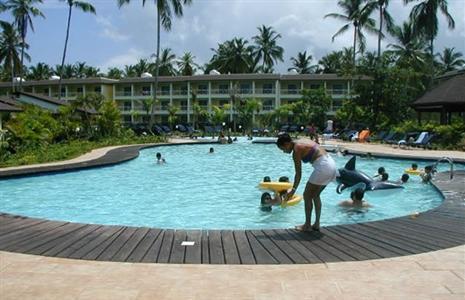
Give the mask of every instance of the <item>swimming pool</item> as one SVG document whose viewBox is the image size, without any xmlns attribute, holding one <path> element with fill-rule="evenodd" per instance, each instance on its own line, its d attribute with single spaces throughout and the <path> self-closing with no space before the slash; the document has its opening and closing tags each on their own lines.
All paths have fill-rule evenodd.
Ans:
<svg viewBox="0 0 465 300">
<path fill-rule="evenodd" d="M 276 180 L 280 176 L 293 177 L 293 163 L 290 155 L 283 154 L 275 145 L 250 144 L 246 141 L 231 145 L 194 145 L 164 146 L 143 150 L 138 158 L 128 162 L 108 167 L 42 176 L 0 180 L 0 211 L 27 216 L 86 223 L 111 224 L 168 228 L 201 229 L 287 228 L 304 221 L 303 201 L 297 206 L 283 209 L 275 207 L 271 213 L 263 212 L 258 209 L 261 192 L 256 186 L 266 175 Z M 413 175 L 405 189 L 394 192 L 387 196 L 368 192 L 365 198 L 374 206 L 364 211 L 345 210 L 338 207 L 339 202 L 348 198 L 348 192 L 338 196 L 335 191 L 336 183 L 329 184 L 323 194 L 322 226 L 378 220 L 424 211 L 439 205 L 443 198 L 432 186 L 423 184 Z M 369 159 L 358 158 L 357 168 L 373 175 L 379 166 L 384 166 L 393 180 L 399 178 L 405 168 L 415 161 L 405 161 L 385 159 Z M 302 195 L 305 182 L 312 170 L 309 165 L 304 165 L 303 180 L 297 192 Z M 161 152 L 168 162 L 163 165 L 155 164 L 155 152 Z M 334 157 L 339 167 L 343 167 L 348 157 Z M 215 154 L 207 154 L 210 147 L 215 147 Z M 421 167 L 427 163 L 416 161 Z"/>
</svg>

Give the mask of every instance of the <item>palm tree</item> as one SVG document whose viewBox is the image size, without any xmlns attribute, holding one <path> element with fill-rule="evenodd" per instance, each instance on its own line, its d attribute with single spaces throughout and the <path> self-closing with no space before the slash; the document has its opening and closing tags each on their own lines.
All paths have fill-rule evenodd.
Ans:
<svg viewBox="0 0 465 300">
<path fill-rule="evenodd" d="M 296 57 L 291 57 L 291 61 L 293 66 L 290 68 L 288 68 L 288 71 L 294 70 L 300 74 L 307 74 L 314 73 L 316 69 L 319 66 L 315 65 L 311 65 L 311 62 L 313 58 L 309 53 L 308 57 L 306 51 L 303 52 L 299 52 Z"/>
<path fill-rule="evenodd" d="M 409 65 L 417 66 L 424 63 L 424 52 L 425 44 L 424 40 L 414 35 L 413 26 L 411 22 L 404 22 L 402 27 L 395 26 L 393 30 L 393 36 L 397 43 L 395 44 L 389 44 L 387 48 L 391 48 L 390 52 L 396 55 L 397 59 L 397 63 L 399 66 L 406 67 L 411 66 Z"/>
<path fill-rule="evenodd" d="M 167 31 L 171 31 L 172 17 L 172 11 L 176 17 L 183 17 L 183 5 L 190 5 L 192 2 L 192 0 L 153 0 L 154 4 L 156 5 L 157 17 L 157 39 L 156 64 L 153 99 L 156 100 L 158 85 L 159 68 L 160 66 L 159 62 L 160 46 L 160 33 L 161 25 Z M 129 4 L 132 0 L 118 0 L 118 5 L 120 8 L 124 5 Z M 154 122 L 154 106 L 152 106 L 151 116 L 149 125 L 151 129 Z M 142 4 L 144 7 L 147 0 L 142 0 Z"/>
<path fill-rule="evenodd" d="M 162 49 L 161 54 L 159 61 L 159 75 L 162 76 L 175 76 L 177 73 L 175 67 L 174 67 L 176 56 L 175 54 L 171 52 L 171 48 L 165 48 L 167 49 Z M 152 66 L 153 72 L 154 74 L 156 67 L 156 63 Z M 155 57 L 155 54 L 152 56 Z"/>
<path fill-rule="evenodd" d="M 199 66 L 194 62 L 195 56 L 192 55 L 191 52 L 187 52 L 178 60 L 177 64 L 179 69 L 179 73 L 184 76 L 192 76 L 196 71 Z"/>
<path fill-rule="evenodd" d="M 2 30 L 0 37 L 0 62 L 3 66 L 4 71 L 9 71 L 11 75 L 12 85 L 12 91 L 14 92 L 14 83 L 15 72 L 19 71 L 21 67 L 20 54 L 19 54 L 23 48 L 27 49 L 30 47 L 25 43 L 24 43 L 20 35 L 16 29 L 12 24 L 0 20 L 0 26 Z M 27 53 L 23 52 L 24 57 L 28 60 L 31 60 Z"/>
<path fill-rule="evenodd" d="M 439 55 L 442 72 L 443 73 L 456 70 L 461 67 L 465 64 L 465 60 L 461 57 L 464 55 L 460 52 L 454 52 L 454 48 L 445 48 L 442 54 L 438 53 L 438 57 Z"/>
<path fill-rule="evenodd" d="M 75 76 L 78 78 L 86 78 L 86 72 L 87 66 L 85 62 L 76 62 L 74 66 L 75 70 Z"/>
<path fill-rule="evenodd" d="M 121 69 L 114 67 L 113 68 L 109 68 L 107 75 L 108 78 L 117 79 L 121 79 L 123 76 L 123 71 Z"/>
<path fill-rule="evenodd" d="M 63 66 L 59 65 L 56 65 L 54 72 L 57 75 L 65 79 L 74 78 L 77 76 L 76 69 L 75 65 L 69 64 L 67 64 Z"/>
<path fill-rule="evenodd" d="M 358 39 L 358 50 L 362 53 L 364 52 L 366 45 L 366 40 L 362 30 L 364 29 L 371 33 L 378 33 L 378 31 L 375 27 L 375 23 L 374 19 L 370 18 L 371 13 L 373 10 L 373 5 L 367 4 L 363 5 L 366 0 L 339 0 L 337 4 L 341 7 L 345 14 L 332 13 L 325 15 L 325 18 L 330 17 L 348 22 L 335 33 L 332 38 L 332 42 L 338 36 L 344 33 L 353 25 L 354 29 L 353 40 L 353 66 L 356 62 L 357 42 Z"/>
<path fill-rule="evenodd" d="M 211 59 L 208 68 L 213 68 L 223 73 L 246 73 L 250 72 L 253 68 L 253 46 L 248 45 L 248 41 L 242 38 L 235 38 L 218 45 L 218 49 L 212 49 L 215 53 Z"/>
<path fill-rule="evenodd" d="M 377 59 L 380 60 L 381 56 L 381 41 L 384 36 L 382 32 L 383 28 L 386 28 L 387 31 L 391 33 L 394 27 L 393 19 L 386 9 L 389 4 L 389 0 L 370 0 L 370 4 L 374 8 L 379 10 L 379 19 L 380 21 L 378 33 L 378 46 Z"/>
<path fill-rule="evenodd" d="M 455 29 L 455 22 L 451 15 L 448 13 L 447 0 L 425 0 L 414 6 L 410 14 L 410 19 L 413 20 L 413 25 L 414 33 L 425 37 L 430 42 L 429 51 L 430 49 L 431 69 L 431 81 L 433 80 L 434 74 L 434 40 L 438 33 L 438 8 L 447 19 L 449 29 Z M 403 0 L 407 3 L 419 0 Z"/>
<path fill-rule="evenodd" d="M 84 12 L 89 12 L 95 14 L 96 14 L 96 11 L 94 7 L 89 3 L 83 1 L 71 0 L 59 0 L 62 1 L 68 2 L 67 3 L 69 7 L 68 10 L 67 28 L 64 49 L 62 59 L 60 71 L 63 71 L 63 67 L 65 63 L 66 54 L 67 50 L 67 46 L 69 38 L 69 34 L 71 21 L 72 11 L 73 7 L 74 7 L 83 11 Z M 59 80 L 59 92 L 60 90 L 61 91 L 62 79 L 63 74 L 61 72 L 59 75 L 60 79 Z M 60 92 L 58 98 L 61 99 L 61 94 L 62 93 Z"/>
<path fill-rule="evenodd" d="M 266 73 L 272 69 L 275 63 L 279 61 L 283 61 L 283 57 L 284 51 L 283 47 L 277 45 L 277 39 L 281 38 L 281 35 L 274 31 L 271 26 L 267 27 L 263 24 L 262 27 L 258 27 L 259 35 L 252 37 L 255 43 L 253 55 L 255 60 L 255 65 L 257 65 L 261 59 L 262 63 L 260 69 L 262 72 Z"/>
<path fill-rule="evenodd" d="M 35 66 L 31 66 L 30 69 L 30 73 L 28 77 L 29 79 L 36 80 L 45 80 L 49 79 L 53 72 L 53 71 L 50 67 L 50 66 L 44 63 L 39 63 Z"/>
<path fill-rule="evenodd" d="M 123 76 L 126 77 L 137 77 L 137 74 L 135 70 L 133 65 L 125 65 L 124 67 Z"/>
<path fill-rule="evenodd" d="M 179 113 L 180 107 L 176 105 L 169 105 L 168 108 L 168 123 L 170 124 L 171 128 L 171 130 L 174 130 L 174 126 L 176 122 L 178 117 L 177 116 L 178 111 Z"/>
<path fill-rule="evenodd" d="M 41 0 L 9 0 L 4 4 L 4 8 L 11 10 L 15 20 L 13 25 L 17 26 L 19 32 L 21 37 L 22 42 L 20 65 L 19 74 L 20 80 L 19 87 L 19 91 L 22 91 L 23 72 L 24 48 L 26 44 L 26 37 L 28 28 L 29 26 L 34 33 L 34 27 L 32 21 L 32 17 L 40 16 L 45 18 L 44 14 L 37 8 L 32 5 L 44 2 Z"/>
<path fill-rule="evenodd" d="M 137 77 L 141 77 L 143 73 L 149 72 L 150 70 L 150 65 L 146 59 L 139 59 L 139 61 L 133 66 L 132 66 L 135 73 Z"/>
</svg>

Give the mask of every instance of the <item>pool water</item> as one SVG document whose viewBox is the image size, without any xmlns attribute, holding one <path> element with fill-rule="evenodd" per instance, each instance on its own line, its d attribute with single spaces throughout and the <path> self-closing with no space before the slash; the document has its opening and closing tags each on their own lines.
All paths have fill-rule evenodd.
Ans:
<svg viewBox="0 0 465 300">
<path fill-rule="evenodd" d="M 76 222 L 169 228 L 200 229 L 222 229 L 289 228 L 304 221 L 304 201 L 295 206 L 286 208 L 275 207 L 271 212 L 262 212 L 259 208 L 261 192 L 256 186 L 266 175 L 277 181 L 280 176 L 287 176 L 293 181 L 294 168 L 291 156 L 280 151 L 275 145 L 255 144 L 245 141 L 230 145 L 209 144 L 193 145 L 163 146 L 142 150 L 139 157 L 128 162 L 107 167 L 47 175 L 4 180 L 0 180 L 0 211 L 27 216 Z M 365 199 L 373 206 L 363 210 L 349 210 L 339 207 L 338 203 L 349 198 L 350 190 L 340 195 L 336 193 L 336 182 L 329 184 L 321 196 L 323 203 L 321 225 L 343 224 L 385 219 L 425 211 L 439 205 L 443 199 L 432 185 L 421 183 L 419 177 L 412 175 L 404 189 L 387 192 L 366 192 Z M 357 157 L 357 168 L 373 176 L 380 166 L 384 166 L 391 179 L 397 180 L 411 163 L 416 162 L 423 168 L 428 162 L 384 159 L 366 159 Z M 312 170 L 310 164 L 304 164 L 302 180 L 296 194 L 302 194 L 307 180 Z M 340 157 L 331 153 L 340 169 L 350 157 Z M 156 163 L 155 155 L 159 151 L 168 163 L 160 165 Z M 210 146 L 215 148 L 214 154 L 208 154 Z"/>
</svg>

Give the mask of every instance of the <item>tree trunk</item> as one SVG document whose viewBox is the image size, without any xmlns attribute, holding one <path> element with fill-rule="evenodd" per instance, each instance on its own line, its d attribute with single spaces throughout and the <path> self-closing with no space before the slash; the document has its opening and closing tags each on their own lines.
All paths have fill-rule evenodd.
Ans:
<svg viewBox="0 0 465 300">
<path fill-rule="evenodd" d="M 68 44 L 70 26 L 72 11 L 72 5 L 70 5 L 69 8 L 68 20 L 67 25 L 67 29 L 66 33 L 65 44 L 62 59 L 60 71 L 59 85 L 58 90 L 58 98 L 60 101 L 61 97 L 62 81 L 62 80 L 64 64 L 67 50 L 67 42 Z"/>
<path fill-rule="evenodd" d="M 10 58 L 11 75 L 12 85 L 12 94 L 16 93 L 15 92 L 15 88 L 14 73 L 14 60 L 12 55 Z"/>
<path fill-rule="evenodd" d="M 357 26 L 354 26 L 354 34 L 353 51 L 353 68 L 355 72 L 356 56 L 356 48 L 357 34 L 356 36 L 357 30 Z"/>
<path fill-rule="evenodd" d="M 25 38 L 25 34 L 24 29 L 25 28 L 21 28 L 21 39 L 22 37 L 21 53 L 20 70 L 19 75 L 20 79 L 19 86 L 19 92 L 23 91 L 22 90 L 23 72 L 23 62 L 24 56 Z M 22 26 L 24 27 L 24 25 Z"/>
<path fill-rule="evenodd" d="M 378 62 L 380 61 L 381 53 L 381 41 L 382 35 L 381 37 L 383 25 L 384 10 L 384 6 L 382 6 L 379 8 L 380 12 L 380 26 L 378 36 Z"/>
<path fill-rule="evenodd" d="M 430 46 L 431 64 L 431 72 L 430 89 L 433 85 L 434 81 L 434 50 L 433 48 L 434 38 L 432 35 L 430 42 Z"/>
<path fill-rule="evenodd" d="M 154 82 L 153 101 L 151 109 L 151 114 L 149 124 L 149 128 L 150 132 L 154 123 L 155 115 L 154 117 L 155 109 L 155 105 L 157 97 L 158 82 L 159 70 L 159 62 L 160 42 L 160 30 L 161 20 L 160 13 L 157 8 L 157 42 L 156 61 L 156 65 Z"/>
</svg>

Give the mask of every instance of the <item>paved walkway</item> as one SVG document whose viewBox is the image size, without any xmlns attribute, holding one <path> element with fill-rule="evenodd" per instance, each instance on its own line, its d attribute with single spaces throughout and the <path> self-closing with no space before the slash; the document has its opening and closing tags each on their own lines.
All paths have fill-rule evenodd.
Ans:
<svg viewBox="0 0 465 300">
<path fill-rule="evenodd" d="M 0 299 L 172 299 L 423 299 L 465 299 L 465 245 L 458 247 L 416 255 L 388 259 L 306 265 L 258 266 L 237 265 L 179 265 L 101 262 L 53 258 L 5 252 L 0 252 Z M 422 156 L 465 158 L 464 152 L 412 150 L 392 150 L 390 146 L 364 145 L 350 143 L 344 146 L 348 149 L 370 152 L 391 153 L 399 151 Z"/>
</svg>

